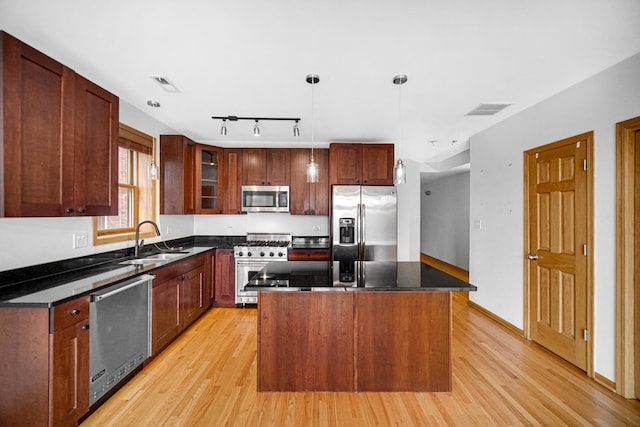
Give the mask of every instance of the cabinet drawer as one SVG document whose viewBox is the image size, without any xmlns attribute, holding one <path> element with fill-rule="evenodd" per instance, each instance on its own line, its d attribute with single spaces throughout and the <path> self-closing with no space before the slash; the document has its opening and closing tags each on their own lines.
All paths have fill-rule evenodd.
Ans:
<svg viewBox="0 0 640 427">
<path fill-rule="evenodd" d="M 52 332 L 57 331 L 73 324 L 81 320 L 88 319 L 89 315 L 89 295 L 66 302 L 52 308 L 53 316 L 51 316 L 52 322 L 50 329 Z"/>
<path fill-rule="evenodd" d="M 330 260 L 330 253 L 329 249 L 297 249 L 288 251 L 288 261 L 326 261 Z"/>
</svg>

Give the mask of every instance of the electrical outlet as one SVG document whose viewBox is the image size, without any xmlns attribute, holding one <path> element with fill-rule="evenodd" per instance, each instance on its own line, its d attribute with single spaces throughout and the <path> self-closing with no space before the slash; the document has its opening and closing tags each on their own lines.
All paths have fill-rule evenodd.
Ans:
<svg viewBox="0 0 640 427">
<path fill-rule="evenodd" d="M 475 221 L 474 219 L 474 228 L 480 230 L 482 227 L 482 221 L 480 219 L 476 219 Z"/>
<path fill-rule="evenodd" d="M 171 228 L 170 226 L 166 226 L 166 233 L 164 234 L 169 235 L 171 234 Z"/>
<path fill-rule="evenodd" d="M 321 226 L 315 225 L 312 227 L 313 231 L 320 231 L 320 227 Z"/>
<path fill-rule="evenodd" d="M 88 234 L 86 233 L 83 233 L 79 234 L 73 234 L 73 248 L 80 248 L 87 247 L 88 245 Z"/>
</svg>

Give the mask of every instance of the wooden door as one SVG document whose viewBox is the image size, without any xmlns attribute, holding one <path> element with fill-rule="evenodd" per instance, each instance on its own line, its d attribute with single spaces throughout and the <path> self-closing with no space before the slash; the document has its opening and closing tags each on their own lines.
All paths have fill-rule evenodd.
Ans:
<svg viewBox="0 0 640 427">
<path fill-rule="evenodd" d="M 635 395 L 636 399 L 640 399 L 640 130 L 636 130 L 634 138 L 634 154 L 635 159 L 634 178 L 635 209 L 634 210 L 634 300 L 634 331 L 635 335 L 634 346 L 635 376 Z"/>
<path fill-rule="evenodd" d="M 0 191 L 0 216 L 13 217 L 49 217 L 73 215 L 73 176 L 74 90 L 74 72 L 51 58 L 23 43 L 6 33 L 0 31 L 1 43 L 1 74 L 3 91 L 0 95 L 2 120 L 3 159 L 0 172 L 4 175 L 4 184 Z"/>
<path fill-rule="evenodd" d="M 186 273 L 182 277 L 180 301 L 182 317 L 181 320 L 181 329 L 186 328 L 202 314 L 206 309 L 204 300 L 205 296 L 204 266 L 200 266 Z"/>
<path fill-rule="evenodd" d="M 223 192 L 222 213 L 227 214 L 242 214 L 241 193 L 241 189 L 243 177 L 243 149 L 224 149 L 223 159 L 224 163 L 222 170 L 223 176 Z"/>
<path fill-rule="evenodd" d="M 254 148 L 245 148 L 243 152 L 243 180 L 242 178 L 243 185 L 266 185 L 266 149 Z"/>
<path fill-rule="evenodd" d="M 173 278 L 163 279 L 158 272 L 159 282 L 154 282 L 152 292 L 152 353 L 154 357 L 169 343 L 179 334 L 180 328 L 180 283 L 177 278 Z"/>
<path fill-rule="evenodd" d="M 305 215 L 309 214 L 310 208 L 310 185 L 307 181 L 306 172 L 306 166 L 310 158 L 310 149 L 302 148 L 295 148 L 290 150 L 290 168 L 291 170 L 290 175 L 291 179 L 290 186 L 290 215 Z"/>
<path fill-rule="evenodd" d="M 309 211 L 311 215 L 329 215 L 330 190 L 329 177 L 329 149 L 316 149 L 314 152 L 314 157 L 315 161 L 318 165 L 318 169 L 319 173 L 318 182 L 310 184 L 309 207 Z"/>
<path fill-rule="evenodd" d="M 266 149 L 266 185 L 288 186 L 290 183 L 290 149 Z"/>
<path fill-rule="evenodd" d="M 362 151 L 362 183 L 366 185 L 393 185 L 393 174 L 394 144 L 364 144 Z"/>
<path fill-rule="evenodd" d="M 330 184 L 362 184 L 362 144 L 350 144 L 334 143 L 330 145 Z"/>
<path fill-rule="evenodd" d="M 87 319 L 52 333 L 52 348 L 51 403 L 51 425 L 58 426 L 69 425 L 76 425 L 79 419 L 89 411 L 89 329 Z"/>
<path fill-rule="evenodd" d="M 118 215 L 118 148 L 119 126 L 119 98 L 81 76 L 76 75 L 76 102 L 74 160 L 75 167 L 74 192 L 75 198 L 74 207 L 75 215 L 101 216 Z"/>
<path fill-rule="evenodd" d="M 525 202 L 527 211 L 525 245 L 527 252 L 526 267 L 528 287 L 528 325 L 530 338 L 582 369 L 587 371 L 589 330 L 588 323 L 591 303 L 589 277 L 591 248 L 589 248 L 591 207 L 590 186 L 593 165 L 587 163 L 593 139 L 592 133 L 587 133 L 525 152 Z"/>
<path fill-rule="evenodd" d="M 235 307 L 235 259 L 232 249 L 216 249 L 215 268 L 215 294 L 214 305 L 220 307 Z"/>
</svg>

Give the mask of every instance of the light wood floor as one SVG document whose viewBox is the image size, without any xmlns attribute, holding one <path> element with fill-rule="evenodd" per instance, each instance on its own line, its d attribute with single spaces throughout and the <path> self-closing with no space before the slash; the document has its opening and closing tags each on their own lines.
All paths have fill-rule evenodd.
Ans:
<svg viewBox="0 0 640 427">
<path fill-rule="evenodd" d="M 462 298 L 454 298 L 453 361 L 453 393 L 256 393 L 256 309 L 212 309 L 83 423 L 81 427 L 100 426 L 425 426 L 439 425 L 474 426 L 506 425 L 640 426 L 640 402 L 621 398 L 588 378 L 582 372 L 536 345 L 514 335 L 466 304 Z"/>
</svg>

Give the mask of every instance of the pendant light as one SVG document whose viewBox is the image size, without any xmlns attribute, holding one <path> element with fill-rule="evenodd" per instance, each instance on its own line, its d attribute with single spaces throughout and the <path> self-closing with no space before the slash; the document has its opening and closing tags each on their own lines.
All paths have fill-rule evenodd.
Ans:
<svg viewBox="0 0 640 427">
<path fill-rule="evenodd" d="M 149 166 L 149 177 L 153 180 L 157 180 L 159 173 L 159 167 L 155 161 L 156 136 L 155 133 L 156 126 L 156 122 L 154 110 L 152 110 L 153 129 L 152 144 L 152 158 L 151 162 Z M 160 103 L 156 101 L 148 100 L 147 105 L 154 109 L 160 107 Z"/>
<path fill-rule="evenodd" d="M 399 142 L 401 146 L 402 140 L 402 109 L 401 86 L 406 83 L 408 79 L 407 75 L 402 74 L 396 75 L 393 79 L 393 83 L 398 86 L 398 103 L 399 137 Z M 397 185 L 402 184 L 406 182 L 406 168 L 402 160 L 398 159 L 394 167 L 394 184 Z"/>
<path fill-rule="evenodd" d="M 319 171 L 318 164 L 314 160 L 313 152 L 314 148 L 314 87 L 320 80 L 318 75 L 314 74 L 310 74 L 306 76 L 306 82 L 311 85 L 311 153 L 310 160 L 306 167 L 307 182 L 312 183 L 317 183 L 319 180 Z"/>
</svg>

